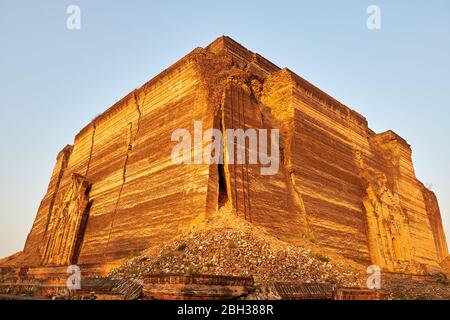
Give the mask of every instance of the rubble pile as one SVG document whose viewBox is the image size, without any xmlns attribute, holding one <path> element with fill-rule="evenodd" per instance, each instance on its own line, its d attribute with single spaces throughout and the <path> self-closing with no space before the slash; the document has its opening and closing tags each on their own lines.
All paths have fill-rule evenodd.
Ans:
<svg viewBox="0 0 450 320">
<path fill-rule="evenodd" d="M 139 280 L 149 273 L 156 274 L 160 273 L 169 274 L 211 274 L 237 276 L 253 276 L 256 284 L 261 284 L 279 281 L 292 281 L 328 283 L 341 286 L 358 286 L 362 284 L 361 272 L 335 262 L 325 255 L 307 248 L 292 245 L 265 234 L 259 228 L 249 225 L 244 221 L 234 220 L 234 226 L 227 225 L 226 216 L 222 215 L 221 218 L 208 222 L 198 230 L 192 232 L 185 237 L 181 237 L 156 248 L 150 250 L 137 257 L 131 258 L 120 268 L 115 270 L 111 273 L 112 277 L 125 277 Z"/>
</svg>

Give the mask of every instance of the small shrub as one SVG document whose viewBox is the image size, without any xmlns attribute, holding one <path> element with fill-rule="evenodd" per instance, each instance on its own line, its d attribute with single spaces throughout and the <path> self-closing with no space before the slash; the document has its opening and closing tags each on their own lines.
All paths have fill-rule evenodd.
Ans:
<svg viewBox="0 0 450 320">
<path fill-rule="evenodd" d="M 160 254 L 160 259 L 163 260 L 168 258 L 174 256 L 175 253 L 173 252 L 164 252 Z"/>
<path fill-rule="evenodd" d="M 313 257 L 318 260 L 325 263 L 327 263 L 331 260 L 328 257 L 323 255 L 319 253 L 315 253 L 317 254 L 313 254 Z"/>
<path fill-rule="evenodd" d="M 135 257 L 139 256 L 140 252 L 138 250 L 134 250 L 132 251 L 131 251 L 129 255 L 129 259 L 135 258 Z"/>
<path fill-rule="evenodd" d="M 450 281 L 444 273 L 443 276 L 437 279 L 436 282 L 446 286 L 450 285 Z"/>
<path fill-rule="evenodd" d="M 331 276 L 327 278 L 326 282 L 330 283 L 332 285 L 336 286 L 340 285 L 341 281 L 336 277 L 335 276 Z"/>
<path fill-rule="evenodd" d="M 431 276 L 435 281 L 435 282 L 446 286 L 450 284 L 450 282 L 446 274 L 439 270 L 434 270 L 429 273 Z"/>
<path fill-rule="evenodd" d="M 402 300 L 408 300 L 408 296 L 405 293 L 401 292 L 397 292 L 395 296 L 397 299 Z"/>
<path fill-rule="evenodd" d="M 183 243 L 181 244 L 177 247 L 177 251 L 185 251 L 187 248 L 187 244 Z"/>
<path fill-rule="evenodd" d="M 300 236 L 300 238 L 308 240 L 310 242 L 315 244 L 317 241 L 313 234 L 309 233 L 305 234 L 306 233 L 301 233 Z"/>
<path fill-rule="evenodd" d="M 26 287 L 23 289 L 23 293 L 30 296 L 33 296 L 36 291 L 36 287 L 33 287 L 29 286 L 31 287 Z"/>
<path fill-rule="evenodd" d="M 310 242 L 315 244 L 316 242 L 317 244 L 317 241 L 315 237 L 314 236 L 314 235 L 309 234 L 307 237 L 307 238 Z"/>
<path fill-rule="evenodd" d="M 229 242 L 228 244 L 228 248 L 231 249 L 235 249 L 239 246 L 234 242 Z"/>
<path fill-rule="evenodd" d="M 200 269 L 195 265 L 191 264 L 186 270 L 186 273 L 190 275 L 200 274 L 198 273 L 200 273 Z"/>
</svg>

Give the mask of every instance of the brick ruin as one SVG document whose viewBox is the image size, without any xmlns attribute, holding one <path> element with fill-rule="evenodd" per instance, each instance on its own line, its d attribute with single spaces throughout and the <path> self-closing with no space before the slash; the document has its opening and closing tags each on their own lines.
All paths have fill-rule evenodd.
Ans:
<svg viewBox="0 0 450 320">
<path fill-rule="evenodd" d="M 226 202 L 230 203 L 237 216 L 266 229 L 274 236 L 291 243 L 301 235 L 314 238 L 320 245 L 346 257 L 367 265 L 374 264 L 391 271 L 417 265 L 436 267 L 448 254 L 438 203 L 434 193 L 426 188 L 415 176 L 410 147 L 406 141 L 392 131 L 376 133 L 369 129 L 366 119 L 286 68 L 282 69 L 227 37 L 221 37 L 205 48 L 197 48 L 144 85 L 130 93 L 92 121 L 77 134 L 73 145 L 67 146 L 59 153 L 48 187 L 22 252 L 7 263 L 15 266 L 38 267 L 62 266 L 73 264 L 89 266 L 113 264 L 135 252 L 160 244 L 202 222 Z M 277 175 L 260 175 L 260 164 L 206 164 L 176 165 L 171 162 L 172 132 L 179 127 L 193 131 L 194 121 L 202 121 L 203 129 L 254 128 L 280 128 L 281 165 Z M 246 154 L 253 152 L 246 145 Z"/>
</svg>

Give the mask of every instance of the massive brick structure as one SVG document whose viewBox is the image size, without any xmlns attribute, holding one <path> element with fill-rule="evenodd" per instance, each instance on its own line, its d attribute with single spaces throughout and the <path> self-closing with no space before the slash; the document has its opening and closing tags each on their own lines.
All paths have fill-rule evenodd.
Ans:
<svg viewBox="0 0 450 320">
<path fill-rule="evenodd" d="M 96 118 L 78 133 L 72 146 L 67 146 L 60 152 L 46 193 L 42 201 L 22 254 L 14 261 L 27 266 L 108 263 L 128 256 L 133 252 L 160 244 L 198 224 L 228 200 L 238 216 L 265 228 L 272 234 L 284 240 L 293 242 L 301 236 L 313 237 L 317 243 L 353 260 L 367 264 L 375 263 L 388 270 L 395 270 L 407 264 L 437 265 L 448 253 L 436 196 L 416 179 L 411 157 L 411 149 L 407 142 L 392 131 L 377 134 L 370 129 L 365 118 L 320 90 L 288 69 L 282 69 L 227 37 L 221 37 L 205 48 L 197 48 L 140 88 L 132 92 Z M 274 175 L 260 175 L 260 164 L 206 164 L 176 165 L 171 160 L 171 152 L 175 142 L 171 141 L 171 133 L 178 128 L 186 128 L 193 133 L 194 121 L 202 121 L 203 129 L 254 128 L 279 128 L 281 161 L 279 172 Z"/>
</svg>

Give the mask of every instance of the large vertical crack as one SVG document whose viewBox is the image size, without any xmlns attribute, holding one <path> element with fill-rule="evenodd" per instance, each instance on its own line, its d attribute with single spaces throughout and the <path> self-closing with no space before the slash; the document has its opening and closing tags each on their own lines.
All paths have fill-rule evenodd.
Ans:
<svg viewBox="0 0 450 320">
<path fill-rule="evenodd" d="M 295 181 L 296 180 L 294 171 L 290 169 L 288 169 L 287 171 L 286 169 L 288 176 L 289 174 L 288 183 L 288 188 L 292 188 L 293 192 L 294 202 L 298 207 L 300 210 L 300 214 L 302 218 L 303 221 L 302 221 L 305 227 L 305 235 L 313 238 L 314 236 L 311 229 L 309 219 L 303 199 L 301 192 L 299 191 Z"/>
<path fill-rule="evenodd" d="M 250 142 L 247 147 L 247 144 L 245 140 L 244 139 L 245 154 L 244 152 L 245 162 L 245 175 L 244 186 L 247 190 L 247 205 L 249 221 L 251 222 L 252 220 L 251 211 L 250 196 L 249 175 L 249 169 L 250 147 Z M 246 123 L 245 110 L 246 110 L 243 106 L 243 129 L 246 130 Z"/>
<path fill-rule="evenodd" d="M 133 144 L 136 139 L 140 129 L 140 124 L 142 116 L 142 106 L 140 105 L 139 104 L 137 95 L 136 90 L 133 92 L 133 96 L 136 109 L 138 113 L 137 127 L 135 136 L 133 142 Z M 145 96 L 144 94 L 143 103 L 141 104 L 145 105 L 146 94 Z"/>
<path fill-rule="evenodd" d="M 224 170 L 224 165 L 222 164 L 218 164 L 218 209 L 219 209 L 224 206 L 225 206 L 228 201 L 227 189 L 226 182 L 226 178 Z"/>
<path fill-rule="evenodd" d="M 237 95 L 238 115 L 238 125 L 240 130 L 241 128 L 244 132 L 245 130 L 245 125 L 243 125 L 241 120 L 244 109 L 242 96 L 242 92 L 239 90 Z M 245 180 L 244 163 L 241 163 L 241 174 L 242 186 L 243 206 L 244 218 L 246 221 L 247 217 L 247 207 L 246 203 Z M 245 145 L 246 145 L 245 140 L 245 136 L 244 138 L 244 146 L 240 146 L 238 145 L 236 146 L 237 152 L 238 153 L 242 151 L 238 149 L 244 148 L 244 162 L 246 162 L 245 156 L 246 158 Z M 237 166 L 237 163 L 233 164 Z M 237 183 L 237 180 L 234 182 Z"/>
<path fill-rule="evenodd" d="M 238 215 L 238 204 L 239 206 L 236 178 L 237 178 L 236 173 L 236 151 L 234 142 L 233 141 L 232 146 L 234 150 L 233 155 L 234 157 L 232 166 L 233 168 L 233 174 L 234 184 L 233 182 L 234 187 L 235 201 L 234 205 L 236 209 L 236 215 Z M 229 86 L 230 94 L 231 117 L 231 128 L 234 129 L 234 117 L 233 96 L 233 91 L 231 86 Z M 226 132 L 225 122 L 223 125 L 223 131 Z"/>
<path fill-rule="evenodd" d="M 91 139 L 91 144 L 89 156 L 87 166 L 86 171 L 84 176 L 87 178 L 89 171 L 92 159 L 94 145 L 95 139 L 95 135 L 97 126 L 95 122 L 95 121 L 91 124 L 93 125 L 93 129 Z"/>
<path fill-rule="evenodd" d="M 226 205 L 228 201 L 228 191 L 226 175 L 224 166 L 225 166 L 224 160 L 225 158 L 225 141 L 222 137 L 222 144 L 221 148 L 222 158 L 223 159 L 222 163 L 219 163 L 217 168 L 218 170 L 218 209 Z M 220 109 L 219 116 L 219 127 L 223 138 L 224 136 L 224 122 L 223 115 Z"/>
<path fill-rule="evenodd" d="M 280 151 L 280 161 L 282 164 L 282 168 L 288 190 L 292 204 L 297 212 L 299 212 L 301 223 L 304 228 L 305 235 L 312 238 L 314 237 L 310 224 L 309 217 L 302 197 L 301 186 L 297 185 L 295 173 L 291 159 L 291 154 L 293 146 L 293 137 L 281 130 L 279 145 Z M 273 100 L 271 98 L 272 94 L 276 94 L 279 90 L 270 86 L 269 80 L 265 79 L 262 84 L 259 79 L 254 79 L 247 82 L 247 85 L 250 90 L 251 95 L 258 107 L 262 118 L 262 123 L 272 128 L 277 128 L 281 129 L 287 125 L 293 134 L 295 130 L 294 123 L 286 123 L 284 118 L 290 114 L 287 113 L 281 113 L 286 116 L 281 118 L 272 112 L 279 108 L 279 104 L 277 97 Z M 295 110 L 291 117 L 295 118 Z"/>
<path fill-rule="evenodd" d="M 133 126 L 131 121 L 128 125 L 129 129 L 129 134 L 127 150 L 125 155 L 125 159 L 122 168 L 122 182 L 120 187 L 118 196 L 115 204 L 110 226 L 107 239 L 105 254 L 107 253 L 109 246 L 111 236 L 114 226 L 115 219 L 118 209 L 126 179 L 126 175 L 127 167 L 128 162 L 130 153 L 132 150 L 132 134 Z"/>
<path fill-rule="evenodd" d="M 80 222 L 79 231 L 78 237 L 77 237 L 75 242 L 72 256 L 71 261 L 72 264 L 76 264 L 78 261 L 79 256 L 83 245 L 85 233 L 89 217 L 90 210 L 92 206 L 93 202 L 93 200 L 89 200 L 89 201 L 85 209 L 82 214 L 82 217 Z M 86 192 L 88 195 L 90 190 L 90 185 L 89 188 Z"/>
<path fill-rule="evenodd" d="M 141 120 L 143 112 L 142 111 L 142 107 L 138 101 L 137 91 L 135 90 L 133 93 L 133 99 L 134 103 L 138 116 L 136 128 L 136 131 L 133 135 L 133 122 L 129 122 L 128 125 L 129 129 L 127 149 L 122 169 L 122 182 L 120 187 L 118 196 L 115 204 L 110 226 L 108 234 L 106 246 L 105 253 L 106 254 L 108 250 L 112 232 L 113 232 L 115 220 L 118 210 L 124 187 L 126 182 L 127 176 L 127 168 L 129 160 L 130 155 L 133 150 L 140 128 Z M 144 94 L 143 102 L 142 105 L 145 105 L 146 95 Z"/>
</svg>

